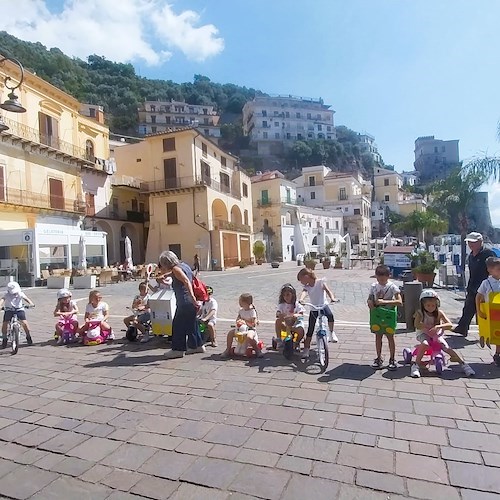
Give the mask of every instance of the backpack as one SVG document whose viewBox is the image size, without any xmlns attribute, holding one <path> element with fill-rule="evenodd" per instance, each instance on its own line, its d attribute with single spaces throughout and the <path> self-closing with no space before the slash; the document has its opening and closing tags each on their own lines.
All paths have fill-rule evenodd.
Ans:
<svg viewBox="0 0 500 500">
<path fill-rule="evenodd" d="M 207 301 L 209 298 L 205 283 L 204 283 L 195 276 L 193 276 L 192 283 L 193 292 L 197 300 L 203 302 Z"/>
</svg>

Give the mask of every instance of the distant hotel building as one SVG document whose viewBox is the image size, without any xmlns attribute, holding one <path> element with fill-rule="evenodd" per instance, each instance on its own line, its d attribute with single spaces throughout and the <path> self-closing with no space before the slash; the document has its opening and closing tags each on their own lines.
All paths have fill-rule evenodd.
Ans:
<svg viewBox="0 0 500 500">
<path fill-rule="evenodd" d="M 437 139 L 433 136 L 424 136 L 416 139 L 415 144 L 415 159 L 414 166 L 419 175 L 420 184 L 423 184 L 446 178 L 449 174 L 450 170 L 459 165 L 459 140 L 450 140 L 446 141 Z"/>
<path fill-rule="evenodd" d="M 380 163 L 381 161 L 381 157 L 378 151 L 377 145 L 375 142 L 375 137 L 367 133 L 358 134 L 359 141 L 358 145 L 361 153 L 366 155 L 366 153 L 370 154 L 375 162 Z"/>
<path fill-rule="evenodd" d="M 330 109 L 331 105 L 325 105 L 322 99 L 313 99 L 290 96 L 280 96 L 258 97 L 246 103 L 243 109 L 243 131 L 246 136 L 250 136 L 251 143 L 257 146 L 258 154 L 263 155 L 280 154 L 298 140 L 306 140 L 321 139 L 330 140 L 335 139 L 335 133 L 333 116 L 335 112 Z"/>
<path fill-rule="evenodd" d="M 163 132 L 178 127 L 184 127 L 188 126 L 197 128 L 202 133 L 206 136 L 216 140 L 220 137 L 219 117 L 213 106 L 203 105 L 193 105 L 182 102 L 172 101 L 145 101 L 138 110 L 139 120 L 139 135 L 145 135 Z"/>
</svg>

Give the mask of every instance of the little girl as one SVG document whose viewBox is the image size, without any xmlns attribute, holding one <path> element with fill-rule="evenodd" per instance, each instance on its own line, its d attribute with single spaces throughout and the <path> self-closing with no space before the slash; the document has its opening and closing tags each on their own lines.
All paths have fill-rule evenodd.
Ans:
<svg viewBox="0 0 500 500">
<path fill-rule="evenodd" d="M 107 322 L 109 315 L 109 307 L 107 303 L 102 301 L 102 296 L 98 290 L 92 290 L 89 294 L 89 302 L 86 307 L 85 312 L 85 322 L 79 330 L 80 335 L 84 335 L 89 330 L 91 321 L 101 321 L 101 330 L 106 330 L 111 331 L 111 327 Z M 114 334 L 112 333 L 108 336 L 108 340 L 114 340 Z"/>
<path fill-rule="evenodd" d="M 76 302 L 71 299 L 72 295 L 69 290 L 62 288 L 57 293 L 57 304 L 54 312 L 54 316 L 59 318 L 59 319 L 55 326 L 56 335 L 59 344 L 63 342 L 63 331 L 66 321 L 69 321 L 72 325 L 75 334 L 78 330 L 78 323 L 77 319 L 78 309 Z"/>
<path fill-rule="evenodd" d="M 236 327 L 230 330 L 227 335 L 227 345 L 226 350 L 220 355 L 224 358 L 227 358 L 231 356 L 231 349 L 233 340 L 236 335 L 236 330 L 245 324 L 248 329 L 247 334 L 247 342 L 255 351 L 257 357 L 262 357 L 263 355 L 261 350 L 258 345 L 258 338 L 255 329 L 258 324 L 257 312 L 253 304 L 253 298 L 251 294 L 244 293 L 239 296 L 239 303 L 240 309 L 236 321 Z"/>
<path fill-rule="evenodd" d="M 420 309 L 416 311 L 414 316 L 417 339 L 420 343 L 415 361 L 411 368 L 411 376 L 414 378 L 420 378 L 420 369 L 421 361 L 429 345 L 431 338 L 440 343 L 443 351 L 450 355 L 453 360 L 457 360 L 461 366 L 464 373 L 467 377 L 475 375 L 474 370 L 460 358 L 456 352 L 450 348 L 443 336 L 444 330 L 451 330 L 453 325 L 443 312 L 439 309 L 440 303 L 437 293 L 431 289 L 426 289 L 421 292 L 420 297 Z"/>
<path fill-rule="evenodd" d="M 329 341 L 335 343 L 339 341 L 334 331 L 334 318 L 332 312 L 327 304 L 326 297 L 327 295 L 332 302 L 336 301 L 332 291 L 328 287 L 324 279 L 318 279 L 313 271 L 304 267 L 298 273 L 297 278 L 303 286 L 303 290 L 300 297 L 299 302 L 302 302 L 306 295 L 309 295 L 310 302 L 315 306 L 323 306 L 322 311 L 327 318 L 330 332 Z M 318 310 L 311 310 L 309 316 L 308 330 L 307 330 L 302 357 L 306 359 L 309 355 L 311 340 L 315 329 L 315 325 L 318 315 Z"/>
<path fill-rule="evenodd" d="M 280 339 L 281 331 L 285 330 L 288 326 L 293 334 L 297 334 L 297 345 L 304 337 L 304 316 L 305 310 L 303 306 L 297 301 L 296 290 L 291 284 L 287 283 L 280 289 L 279 301 L 276 314 L 275 329 L 276 337 Z"/>
</svg>

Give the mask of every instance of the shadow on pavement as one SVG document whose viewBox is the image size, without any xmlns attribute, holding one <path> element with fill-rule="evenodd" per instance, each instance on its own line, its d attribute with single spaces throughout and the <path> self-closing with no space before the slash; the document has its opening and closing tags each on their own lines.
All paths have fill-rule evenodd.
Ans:
<svg viewBox="0 0 500 500">
<path fill-rule="evenodd" d="M 330 370 L 328 370 L 317 380 L 321 382 L 327 382 L 339 379 L 356 380 L 361 381 L 373 375 L 375 370 L 368 365 L 364 365 L 348 363 L 343 363 Z M 398 372 L 390 372 L 394 374 Z"/>
<path fill-rule="evenodd" d="M 97 361 L 93 363 L 89 363 L 82 366 L 89 368 L 96 367 L 106 367 L 129 366 L 143 365 L 146 364 L 157 363 L 165 361 L 166 359 L 162 353 L 158 355 L 151 355 L 128 357 L 125 353 L 121 353 L 111 359 L 107 360 Z"/>
</svg>

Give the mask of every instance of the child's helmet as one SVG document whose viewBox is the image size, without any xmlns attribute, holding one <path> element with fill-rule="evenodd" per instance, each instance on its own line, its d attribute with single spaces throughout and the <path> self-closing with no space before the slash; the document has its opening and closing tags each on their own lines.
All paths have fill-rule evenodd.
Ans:
<svg viewBox="0 0 500 500">
<path fill-rule="evenodd" d="M 285 283 L 281 288 L 281 292 L 285 291 L 286 290 L 290 290 L 292 293 L 295 292 L 295 289 L 292 284 L 288 283 Z"/>
<path fill-rule="evenodd" d="M 210 295 L 214 294 L 213 293 L 213 288 L 211 286 L 207 285 L 206 288 L 207 293 Z"/>
<path fill-rule="evenodd" d="M 439 307 L 440 302 L 438 294 L 432 289 L 424 289 L 421 293 L 419 298 L 420 302 L 424 299 L 427 298 L 433 298 L 437 300 Z"/>
<path fill-rule="evenodd" d="M 15 281 L 12 281 L 7 284 L 7 292 L 12 295 L 16 295 L 20 293 L 21 292 L 21 288 L 19 284 Z"/>
<path fill-rule="evenodd" d="M 67 289 L 65 288 L 61 288 L 63 289 L 58 290 L 57 295 L 57 299 L 67 298 L 72 296 L 71 292 Z"/>
</svg>

